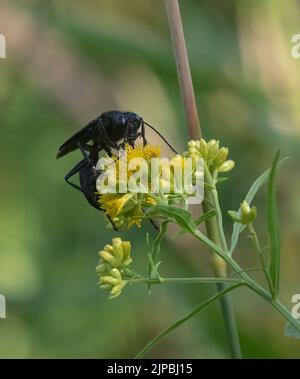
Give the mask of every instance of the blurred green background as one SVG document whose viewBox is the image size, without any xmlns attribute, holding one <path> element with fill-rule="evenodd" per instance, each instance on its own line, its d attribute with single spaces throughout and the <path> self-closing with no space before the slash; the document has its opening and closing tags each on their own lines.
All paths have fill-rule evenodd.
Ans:
<svg viewBox="0 0 300 379">
<path fill-rule="evenodd" d="M 70 1 L 46 0 L 0 1 L 0 32 L 7 37 L 7 59 L 0 59 L 0 292 L 7 298 L 7 318 L 0 320 L 0 357 L 113 358 L 132 358 L 148 340 L 215 291 L 214 286 L 156 286 L 149 297 L 146 286 L 128 286 L 119 298 L 109 301 L 106 293 L 97 288 L 95 270 L 98 258 L 97 252 L 117 234 L 106 229 L 103 215 L 90 207 L 80 194 L 64 183 L 63 176 L 80 158 L 78 151 L 56 162 L 55 157 L 58 146 L 74 132 L 94 117 L 108 109 L 132 110 L 140 114 L 162 132 L 178 150 L 185 150 L 187 135 L 163 0 L 104 0 Z M 278 185 L 282 239 L 281 300 L 291 309 L 291 295 L 300 292 L 299 269 L 300 220 L 299 167 L 300 151 L 300 61 L 291 57 L 291 36 L 300 32 L 300 2 L 295 0 L 226 0 L 188 0 L 180 2 L 192 72 L 204 137 L 221 139 L 221 145 L 230 147 L 230 157 L 236 161 L 236 168 L 230 173 L 230 180 L 222 185 L 221 200 L 224 211 L 238 207 L 254 178 L 269 166 L 277 149 L 291 158 L 280 173 Z M 300 341 L 284 337 L 284 320 L 268 305 L 247 290 L 242 289 L 233 294 L 243 353 L 245 357 L 269 358 L 300 357 Z M 226 334 L 217 304 L 188 322 L 155 348 L 148 357 L 156 358 L 208 358 L 229 356 Z M 164 276 L 211 276 L 207 250 L 197 242 L 182 238 L 175 242 L 165 241 L 162 252 L 163 262 L 161 271 Z M 140 273 L 146 270 L 145 236 L 148 231 L 153 238 L 155 232 L 145 223 L 141 230 L 133 229 L 121 235 L 132 241 L 134 266 Z M 239 244 L 238 259 L 245 268 L 257 265 L 247 238 L 242 237 Z M 260 192 L 255 202 L 259 210 L 257 225 L 264 242 L 266 238 L 265 204 L 266 190 Z M 226 233 L 231 233 L 231 222 L 225 214 Z M 160 142 L 149 132 L 150 141 Z"/>
</svg>

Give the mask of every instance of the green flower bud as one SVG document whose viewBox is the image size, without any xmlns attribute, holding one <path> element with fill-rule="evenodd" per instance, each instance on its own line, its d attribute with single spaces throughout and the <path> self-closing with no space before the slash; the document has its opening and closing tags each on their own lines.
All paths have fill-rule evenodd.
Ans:
<svg viewBox="0 0 300 379">
<path fill-rule="evenodd" d="M 252 223 L 254 220 L 257 214 L 257 210 L 255 206 L 254 205 L 251 209 L 250 206 L 245 200 L 244 200 L 242 204 L 241 205 L 241 222 L 246 225 Z"/>
<path fill-rule="evenodd" d="M 242 204 L 241 203 L 241 208 L 239 213 L 235 211 L 228 211 L 229 216 L 236 222 L 246 225 L 251 224 L 254 220 L 257 214 L 257 210 L 255 206 L 252 207 L 244 200 Z"/>
<path fill-rule="evenodd" d="M 214 163 L 217 167 L 219 167 L 226 161 L 228 154 L 229 151 L 228 148 L 223 147 L 221 148 L 220 148 L 216 155 L 216 157 Z"/>
<path fill-rule="evenodd" d="M 216 156 L 218 152 L 219 148 L 219 141 L 212 139 L 207 144 L 208 153 L 207 154 L 207 159 L 209 160 L 213 160 Z"/>
<path fill-rule="evenodd" d="M 234 161 L 230 160 L 226 161 L 229 152 L 227 147 L 219 147 L 219 141 L 213 139 L 207 142 L 203 139 L 201 139 L 197 141 L 188 141 L 188 151 L 183 154 L 184 157 L 190 157 L 194 158 L 198 157 L 203 158 L 211 173 L 212 172 L 216 171 L 221 172 L 227 172 L 234 168 Z"/>
<path fill-rule="evenodd" d="M 226 172 L 230 171 L 234 168 L 235 164 L 236 163 L 232 160 L 228 160 L 226 161 L 219 167 L 218 171 L 221 172 Z"/>
<path fill-rule="evenodd" d="M 238 212 L 231 210 L 230 211 L 229 209 L 228 214 L 231 218 L 233 221 L 241 223 L 241 218 Z"/>
<path fill-rule="evenodd" d="M 208 147 L 206 142 L 202 137 L 199 143 L 199 149 L 202 155 L 202 157 L 206 157 L 208 153 Z"/>
</svg>

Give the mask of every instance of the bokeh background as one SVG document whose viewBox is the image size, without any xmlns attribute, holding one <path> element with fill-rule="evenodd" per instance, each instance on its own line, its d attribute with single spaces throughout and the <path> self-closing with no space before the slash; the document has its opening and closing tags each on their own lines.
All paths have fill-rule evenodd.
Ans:
<svg viewBox="0 0 300 379">
<path fill-rule="evenodd" d="M 77 151 L 56 162 L 55 156 L 58 146 L 75 131 L 99 114 L 108 109 L 132 110 L 140 114 L 162 132 L 178 150 L 185 150 L 187 135 L 163 0 L 74 0 L 70 1 L 46 0 L 0 1 L 0 32 L 7 37 L 7 58 L 0 61 L 0 292 L 7 298 L 7 318 L 0 320 L 0 357 L 99 358 L 132 358 L 148 340 L 215 291 L 213 286 L 156 286 L 148 296 L 147 287 L 140 285 L 127 287 L 118 299 L 109 301 L 106 293 L 97 288 L 95 270 L 98 258 L 97 252 L 117 234 L 106 228 L 102 214 L 91 208 L 81 195 L 65 184 L 63 176 L 81 157 Z M 238 207 L 253 180 L 269 166 L 277 149 L 291 158 L 281 171 L 278 183 L 282 237 L 281 300 L 291 309 L 291 295 L 300 292 L 299 270 L 300 218 L 299 170 L 300 148 L 300 61 L 291 57 L 291 36 L 300 32 L 300 2 L 295 0 L 227 0 L 187 0 L 180 3 L 200 116 L 205 138 L 220 138 L 222 145 L 230 147 L 230 157 L 236 161 L 236 168 L 230 173 L 230 181 L 222 184 L 221 199 L 224 211 Z M 300 357 L 300 341 L 284 337 L 284 320 L 260 299 L 243 288 L 233 295 L 244 357 L 271 358 Z M 179 328 L 148 355 L 154 358 L 208 358 L 229 356 L 225 331 L 217 304 Z M 175 243 L 167 240 L 163 245 L 161 273 L 166 276 L 211 276 L 207 249 L 190 239 L 180 239 Z M 150 225 L 145 224 L 141 230 L 132 229 L 121 236 L 132 241 L 134 264 L 139 272 L 146 271 L 145 234 L 155 235 Z M 244 235 L 239 244 L 238 259 L 246 268 L 257 265 L 248 240 Z M 257 197 L 255 203 L 259 209 L 258 229 L 263 241 L 267 244 L 265 213 L 266 194 L 264 188 Z M 227 236 L 231 231 L 231 222 L 225 214 Z M 160 143 L 154 134 L 148 133 L 151 142 Z"/>
</svg>

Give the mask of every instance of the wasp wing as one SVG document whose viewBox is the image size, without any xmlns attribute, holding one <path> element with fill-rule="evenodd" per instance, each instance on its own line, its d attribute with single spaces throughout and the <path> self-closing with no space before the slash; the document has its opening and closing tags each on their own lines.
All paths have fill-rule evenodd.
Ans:
<svg viewBox="0 0 300 379">
<path fill-rule="evenodd" d="M 65 142 L 60 146 L 56 157 L 57 159 L 77 149 L 78 147 L 78 142 L 84 144 L 88 142 L 93 139 L 97 125 L 99 122 L 99 118 L 96 118 L 88 123 L 88 124 L 72 136 Z"/>
</svg>

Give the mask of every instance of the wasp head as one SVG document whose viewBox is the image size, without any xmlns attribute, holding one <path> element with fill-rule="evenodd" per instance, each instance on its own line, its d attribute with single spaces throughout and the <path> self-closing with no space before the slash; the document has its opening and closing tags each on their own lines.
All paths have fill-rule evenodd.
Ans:
<svg viewBox="0 0 300 379">
<path fill-rule="evenodd" d="M 124 113 L 125 121 L 127 125 L 128 131 L 127 131 L 129 140 L 130 139 L 134 139 L 137 135 L 138 131 L 139 130 L 141 126 L 143 121 L 142 117 L 141 117 L 135 113 L 131 112 L 126 112 L 128 113 Z"/>
</svg>

